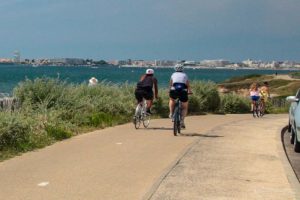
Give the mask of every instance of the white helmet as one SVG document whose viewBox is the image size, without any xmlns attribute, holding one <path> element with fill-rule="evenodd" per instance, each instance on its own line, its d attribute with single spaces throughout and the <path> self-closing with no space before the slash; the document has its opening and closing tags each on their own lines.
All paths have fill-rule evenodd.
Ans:
<svg viewBox="0 0 300 200">
<path fill-rule="evenodd" d="M 146 72 L 147 75 L 151 75 L 154 74 L 154 70 L 152 69 L 147 69 Z"/>
<path fill-rule="evenodd" d="M 183 64 L 176 64 L 174 67 L 175 71 L 178 72 L 182 72 L 184 68 Z"/>
</svg>

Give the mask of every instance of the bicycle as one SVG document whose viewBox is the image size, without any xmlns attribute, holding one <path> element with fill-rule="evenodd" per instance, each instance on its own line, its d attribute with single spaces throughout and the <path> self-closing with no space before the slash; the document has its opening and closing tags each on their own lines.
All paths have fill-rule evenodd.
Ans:
<svg viewBox="0 0 300 200">
<path fill-rule="evenodd" d="M 262 117 L 263 114 L 262 109 L 262 105 L 261 100 L 257 100 L 257 102 L 256 100 L 253 106 L 253 112 L 252 110 L 253 117 Z"/>
<path fill-rule="evenodd" d="M 181 127 L 183 122 L 182 119 L 182 103 L 179 98 L 177 98 L 175 104 L 174 109 L 174 113 L 172 117 L 173 125 L 173 132 L 174 136 L 176 136 L 181 133 L 181 128 L 183 127 Z M 190 92 L 189 91 L 188 95 L 192 95 L 194 93 Z"/>
<path fill-rule="evenodd" d="M 182 104 L 180 100 L 178 99 L 177 99 L 175 104 L 173 118 L 172 116 L 173 126 L 173 132 L 174 136 L 177 136 L 178 132 L 180 135 L 181 131 L 181 125 L 182 115 L 181 117 Z"/>
<path fill-rule="evenodd" d="M 147 113 L 147 103 L 145 99 L 137 105 L 135 110 L 135 114 L 133 118 L 133 122 L 136 129 L 137 129 L 141 126 L 140 125 L 142 121 L 144 128 L 147 128 L 149 126 L 150 122 L 150 114 Z"/>
</svg>

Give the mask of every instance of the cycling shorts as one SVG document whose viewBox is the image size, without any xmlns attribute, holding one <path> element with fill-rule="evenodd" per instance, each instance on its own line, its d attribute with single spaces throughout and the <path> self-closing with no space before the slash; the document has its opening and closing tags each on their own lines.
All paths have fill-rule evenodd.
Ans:
<svg viewBox="0 0 300 200">
<path fill-rule="evenodd" d="M 142 102 L 143 100 L 143 98 L 147 100 L 153 100 L 153 92 L 152 88 L 139 88 L 135 90 L 135 97 L 138 102 Z"/>
<path fill-rule="evenodd" d="M 254 101 L 258 101 L 260 98 L 260 96 L 251 96 L 251 100 Z"/>
<path fill-rule="evenodd" d="M 169 93 L 169 97 L 173 99 L 175 99 L 180 98 L 178 99 L 182 102 L 187 102 L 188 100 L 188 93 L 186 89 L 182 90 L 179 90 L 171 89 Z"/>
</svg>

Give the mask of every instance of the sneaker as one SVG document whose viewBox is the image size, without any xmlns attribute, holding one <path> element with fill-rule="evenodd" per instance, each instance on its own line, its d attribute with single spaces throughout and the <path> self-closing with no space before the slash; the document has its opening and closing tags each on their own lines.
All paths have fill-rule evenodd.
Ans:
<svg viewBox="0 0 300 200">
<path fill-rule="evenodd" d="M 170 113 L 169 116 L 170 120 L 171 119 L 173 118 L 173 114 Z"/>
</svg>

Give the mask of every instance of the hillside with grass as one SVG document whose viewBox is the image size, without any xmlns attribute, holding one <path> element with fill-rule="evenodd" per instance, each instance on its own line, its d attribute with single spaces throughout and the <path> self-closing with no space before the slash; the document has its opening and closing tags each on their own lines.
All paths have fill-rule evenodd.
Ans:
<svg viewBox="0 0 300 200">
<path fill-rule="evenodd" d="M 271 97 L 278 98 L 285 98 L 286 96 L 295 95 L 297 91 L 300 87 L 300 79 L 296 78 L 297 77 L 292 74 L 286 75 L 267 75 L 251 74 L 253 75 L 248 75 L 244 76 L 236 77 L 229 79 L 218 85 L 219 89 L 220 89 L 225 92 L 233 92 L 240 95 L 245 96 L 249 95 L 249 89 L 250 85 L 254 82 L 256 82 L 260 85 L 264 85 L 262 84 L 267 81 L 269 84 L 270 89 Z"/>
</svg>

